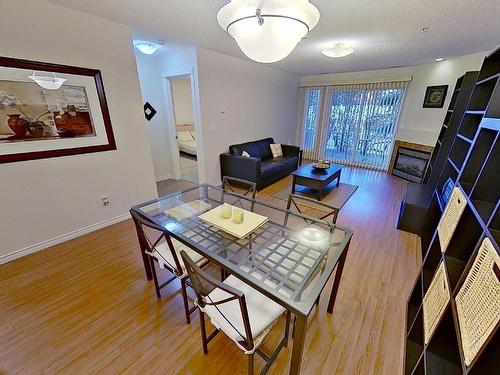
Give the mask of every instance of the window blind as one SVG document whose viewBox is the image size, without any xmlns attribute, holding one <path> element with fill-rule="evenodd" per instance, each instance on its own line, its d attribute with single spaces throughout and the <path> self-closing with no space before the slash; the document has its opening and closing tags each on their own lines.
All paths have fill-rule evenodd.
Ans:
<svg viewBox="0 0 500 375">
<path fill-rule="evenodd" d="M 343 164 L 386 170 L 389 162 L 400 113 L 407 88 L 407 81 L 362 84 L 307 87 L 301 89 L 302 104 L 301 119 L 298 136 L 305 158 L 313 160 L 326 159 Z"/>
</svg>

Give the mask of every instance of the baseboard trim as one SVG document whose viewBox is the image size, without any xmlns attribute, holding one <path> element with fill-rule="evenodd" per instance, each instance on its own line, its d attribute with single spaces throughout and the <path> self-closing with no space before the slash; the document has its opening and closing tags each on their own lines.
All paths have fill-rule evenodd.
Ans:
<svg viewBox="0 0 500 375">
<path fill-rule="evenodd" d="M 69 240 L 94 231 L 130 218 L 130 214 L 128 212 L 121 215 L 96 223 L 47 240 L 26 247 L 1 256 L 0 257 L 0 265 L 44 249 Z"/>
</svg>

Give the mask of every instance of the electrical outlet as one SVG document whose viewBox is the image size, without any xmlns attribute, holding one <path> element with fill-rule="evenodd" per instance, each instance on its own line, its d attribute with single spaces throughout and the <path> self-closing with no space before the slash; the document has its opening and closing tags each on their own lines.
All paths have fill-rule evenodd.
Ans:
<svg viewBox="0 0 500 375">
<path fill-rule="evenodd" d="M 103 196 L 102 195 L 101 200 L 103 206 L 108 206 L 110 205 L 110 201 L 108 197 L 107 196 Z"/>
</svg>

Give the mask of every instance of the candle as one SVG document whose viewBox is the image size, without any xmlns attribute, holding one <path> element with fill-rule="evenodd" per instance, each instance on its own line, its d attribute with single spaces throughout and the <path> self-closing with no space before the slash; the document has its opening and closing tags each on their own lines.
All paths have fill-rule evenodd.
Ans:
<svg viewBox="0 0 500 375">
<path fill-rule="evenodd" d="M 241 209 L 235 208 L 233 211 L 233 222 L 237 224 L 241 224 L 243 222 L 244 214 L 243 210 Z"/>
<path fill-rule="evenodd" d="M 231 214 L 232 208 L 230 204 L 224 203 L 222 206 L 222 216 L 224 219 L 228 219 L 231 218 Z"/>
</svg>

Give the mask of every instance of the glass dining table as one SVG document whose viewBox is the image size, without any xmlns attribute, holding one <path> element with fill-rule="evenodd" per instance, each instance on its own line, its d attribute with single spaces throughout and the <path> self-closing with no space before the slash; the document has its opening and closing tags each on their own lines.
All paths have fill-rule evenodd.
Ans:
<svg viewBox="0 0 500 375">
<path fill-rule="evenodd" d="M 284 307 L 296 316 L 291 362 L 289 374 L 300 374 L 301 363 L 307 326 L 307 318 L 330 278 L 336 270 L 332 287 L 329 293 L 328 313 L 332 313 L 353 231 L 322 220 L 247 197 L 206 184 L 202 184 L 183 191 L 172 194 L 134 206 L 132 210 L 164 229 L 166 233 L 184 244 L 224 269 L 226 273 L 232 274 Z M 268 219 L 245 237 L 240 238 L 209 223 L 199 216 L 225 203 L 263 216 Z M 141 244 L 141 251 L 148 280 L 152 277 L 149 263 Z"/>
</svg>

